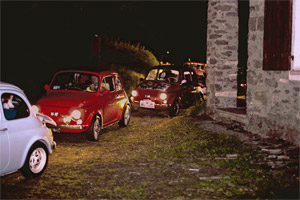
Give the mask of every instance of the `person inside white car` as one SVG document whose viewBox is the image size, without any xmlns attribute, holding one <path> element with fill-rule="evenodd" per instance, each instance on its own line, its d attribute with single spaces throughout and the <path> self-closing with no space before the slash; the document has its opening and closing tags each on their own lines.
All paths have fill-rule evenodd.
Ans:
<svg viewBox="0 0 300 200">
<path fill-rule="evenodd" d="M 2 102 L 3 106 L 4 114 L 7 120 L 10 120 L 15 118 L 16 117 L 16 113 L 15 106 L 14 106 L 12 101 L 14 96 L 12 94 L 4 93 L 2 96 Z"/>
<path fill-rule="evenodd" d="M 13 98 L 13 95 L 5 94 L 3 96 L 3 108 L 6 109 L 14 108 L 14 106 L 12 102 Z"/>
</svg>

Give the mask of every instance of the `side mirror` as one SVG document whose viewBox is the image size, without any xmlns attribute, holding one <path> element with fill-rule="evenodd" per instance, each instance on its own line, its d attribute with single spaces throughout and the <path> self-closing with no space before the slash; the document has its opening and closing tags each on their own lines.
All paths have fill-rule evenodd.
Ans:
<svg viewBox="0 0 300 200">
<path fill-rule="evenodd" d="M 105 90 L 101 93 L 103 94 L 107 94 L 111 92 L 109 90 Z"/>
<path fill-rule="evenodd" d="M 187 80 L 182 80 L 181 83 L 182 86 L 184 84 L 187 83 Z"/>
<path fill-rule="evenodd" d="M 45 83 L 44 88 L 47 92 L 50 88 L 51 87 L 47 84 L 46 85 Z"/>
</svg>

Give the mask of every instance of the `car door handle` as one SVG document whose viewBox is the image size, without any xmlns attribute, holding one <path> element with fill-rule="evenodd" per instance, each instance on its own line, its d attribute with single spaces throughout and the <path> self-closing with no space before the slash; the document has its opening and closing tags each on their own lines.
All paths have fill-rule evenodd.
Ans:
<svg viewBox="0 0 300 200">
<path fill-rule="evenodd" d="M 0 131 L 7 131 L 9 129 L 5 128 L 1 128 L 3 129 L 0 129 Z"/>
</svg>

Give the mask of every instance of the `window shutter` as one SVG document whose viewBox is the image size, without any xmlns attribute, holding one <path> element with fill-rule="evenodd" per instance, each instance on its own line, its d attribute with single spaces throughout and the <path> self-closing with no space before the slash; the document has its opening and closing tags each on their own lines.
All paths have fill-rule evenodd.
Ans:
<svg viewBox="0 0 300 200">
<path fill-rule="evenodd" d="M 263 56 L 264 54 L 263 70 L 290 70 L 291 47 L 292 25 L 292 4 L 291 0 L 266 0 L 265 3 L 264 36 L 264 43 Z"/>
</svg>

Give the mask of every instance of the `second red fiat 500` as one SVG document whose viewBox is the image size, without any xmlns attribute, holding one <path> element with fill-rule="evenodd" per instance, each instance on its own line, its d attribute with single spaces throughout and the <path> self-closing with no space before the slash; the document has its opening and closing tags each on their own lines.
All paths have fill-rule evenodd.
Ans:
<svg viewBox="0 0 300 200">
<path fill-rule="evenodd" d="M 47 94 L 40 98 L 36 106 L 37 112 L 50 116 L 57 124 L 59 131 L 66 132 L 86 132 L 87 139 L 93 141 L 98 140 L 101 129 L 113 123 L 118 122 L 121 127 L 126 127 L 129 123 L 131 112 L 131 107 L 122 82 L 121 78 L 118 73 L 111 71 L 90 71 L 64 70 L 55 74 L 50 84 L 50 86 L 46 84 L 45 87 Z"/>
<path fill-rule="evenodd" d="M 150 69 L 145 79 L 138 85 L 136 89 L 132 91 L 130 99 L 134 109 L 141 108 L 151 109 L 158 110 L 168 110 L 171 117 L 178 115 L 181 106 L 187 106 L 191 105 L 196 102 L 203 102 L 203 92 L 198 81 L 196 74 L 193 69 L 185 67 L 167 66 L 157 66 Z"/>
</svg>

